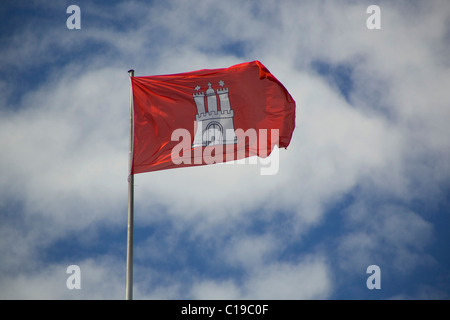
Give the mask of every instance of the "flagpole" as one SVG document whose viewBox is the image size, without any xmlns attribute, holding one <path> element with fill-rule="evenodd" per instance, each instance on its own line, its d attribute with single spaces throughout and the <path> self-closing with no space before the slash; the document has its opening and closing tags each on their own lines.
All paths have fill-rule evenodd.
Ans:
<svg viewBox="0 0 450 320">
<path fill-rule="evenodd" d="M 126 300 L 133 300 L 133 243 L 134 221 L 134 175 L 130 173 L 132 172 L 133 148 L 134 122 L 133 119 L 133 94 L 131 82 L 131 78 L 134 77 L 134 70 L 129 70 L 128 73 L 130 77 L 130 118 L 129 145 L 129 160 L 128 193 L 128 216 L 127 239 L 127 254 L 126 277 Z"/>
</svg>

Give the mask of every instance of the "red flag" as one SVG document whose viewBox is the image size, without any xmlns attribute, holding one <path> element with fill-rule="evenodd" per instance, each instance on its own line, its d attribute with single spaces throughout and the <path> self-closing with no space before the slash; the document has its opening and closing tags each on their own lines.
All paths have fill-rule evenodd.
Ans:
<svg viewBox="0 0 450 320">
<path fill-rule="evenodd" d="M 132 85 L 134 113 L 134 126 L 132 174 L 181 167 L 210 164 L 232 160 L 236 160 L 255 155 L 262 157 L 268 156 L 275 145 L 286 148 L 290 142 L 295 125 L 295 102 L 283 85 L 258 60 L 220 69 L 207 69 L 184 73 L 170 75 L 131 77 Z"/>
</svg>

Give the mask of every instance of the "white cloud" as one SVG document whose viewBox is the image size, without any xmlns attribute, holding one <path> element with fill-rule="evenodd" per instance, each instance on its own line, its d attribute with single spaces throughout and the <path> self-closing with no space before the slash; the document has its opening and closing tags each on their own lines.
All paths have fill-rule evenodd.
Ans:
<svg viewBox="0 0 450 320">
<path fill-rule="evenodd" d="M 290 300 L 313 299 L 324 299 L 328 297 L 332 291 L 332 286 L 328 268 L 326 264 L 319 258 L 313 258 L 297 263 L 276 263 L 265 265 L 260 265 L 248 270 L 248 272 L 242 281 L 221 280 L 203 280 L 193 285 L 192 290 L 193 299 L 259 299 Z"/>
<path fill-rule="evenodd" d="M 229 280 L 225 281 L 204 280 L 199 283 L 193 286 L 191 293 L 194 299 L 200 299 L 223 300 L 231 300 L 240 299 L 241 295 L 239 287 Z"/>
<path fill-rule="evenodd" d="M 322 261 L 312 261 L 304 263 L 289 265 L 291 264 L 278 264 L 270 265 L 257 271 L 251 275 L 246 287 L 246 291 L 245 299 L 281 299 L 288 300 L 311 299 L 323 299 L 329 297 L 332 290 L 327 267 Z"/>
<path fill-rule="evenodd" d="M 0 290 L 0 297 L 3 299 L 71 299 L 124 299 L 125 295 L 124 268 L 124 263 L 120 260 L 113 258 L 103 256 L 99 256 L 94 259 L 90 259 L 78 261 L 79 271 L 80 289 L 69 289 L 67 286 L 67 281 L 74 273 L 67 273 L 67 269 L 73 262 L 49 264 L 44 266 L 38 265 L 28 266 L 27 270 L 9 277 L 1 277 L 0 282 L 3 290 Z"/>
<path fill-rule="evenodd" d="M 243 267 L 250 270 L 256 265 L 263 265 L 264 263 L 273 259 L 274 252 L 281 247 L 279 241 L 271 235 L 267 235 L 260 236 L 245 236 L 232 239 L 230 244 L 225 248 L 224 259 L 226 263 Z"/>
<path fill-rule="evenodd" d="M 53 82 L 24 98 L 23 107 L 17 111 L 5 114 L 1 121 L 1 148 L 6 151 L 0 161 L 3 168 L 8 168 L 2 178 L 2 188 L 13 197 L 19 197 L 27 207 L 27 211 L 51 216 L 69 228 L 79 226 L 84 227 L 92 221 L 99 219 L 110 219 L 115 217 L 104 212 L 98 218 L 99 205 L 106 209 L 113 199 L 126 198 L 122 191 L 126 188 L 126 128 L 127 122 L 120 117 L 126 117 L 126 91 L 127 79 L 118 78 L 116 70 L 104 69 L 81 76 L 69 74 L 58 83 Z M 124 97 L 106 94 L 114 91 L 123 93 Z M 125 111 L 120 111 L 121 105 Z"/>
<path fill-rule="evenodd" d="M 357 203 L 348 209 L 349 232 L 340 239 L 338 247 L 339 255 L 338 264 L 344 269 L 352 271 L 362 270 L 369 265 L 374 264 L 391 267 L 404 275 L 409 273 L 420 265 L 432 265 L 436 261 L 424 251 L 433 239 L 433 226 L 416 213 L 399 206 L 387 205 L 374 209 L 367 204 Z"/>
</svg>

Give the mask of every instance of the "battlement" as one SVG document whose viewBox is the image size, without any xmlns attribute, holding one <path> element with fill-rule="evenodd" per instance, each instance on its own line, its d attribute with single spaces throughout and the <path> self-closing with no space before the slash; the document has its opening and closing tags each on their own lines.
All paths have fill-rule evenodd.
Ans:
<svg viewBox="0 0 450 320">
<path fill-rule="evenodd" d="M 205 95 L 205 93 L 203 92 L 195 92 L 197 93 L 193 93 L 193 97 L 195 98 L 196 97 L 204 97 Z"/>
<path fill-rule="evenodd" d="M 224 111 L 214 111 L 206 113 L 197 114 L 196 116 L 196 120 L 199 121 L 209 120 L 212 119 L 229 118 L 234 116 L 234 111 L 232 110 L 226 110 Z"/>
<path fill-rule="evenodd" d="M 216 90 L 218 95 L 223 94 L 227 94 L 229 92 L 228 88 L 224 88 L 222 89 L 218 89 Z"/>
</svg>

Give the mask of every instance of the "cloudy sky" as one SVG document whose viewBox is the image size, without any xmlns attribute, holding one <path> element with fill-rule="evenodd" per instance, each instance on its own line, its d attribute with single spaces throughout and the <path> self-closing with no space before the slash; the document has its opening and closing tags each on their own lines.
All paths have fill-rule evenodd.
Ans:
<svg viewBox="0 0 450 320">
<path fill-rule="evenodd" d="M 285 85 L 297 103 L 296 127 L 289 149 L 280 151 L 280 167 L 277 175 L 260 176 L 260 165 L 215 165 L 138 174 L 135 178 L 135 246 L 134 299 L 450 299 L 450 198 L 450 6 L 448 1 L 164 1 L 5 1 L 0 4 L 0 299 L 124 299 L 125 291 L 128 148 L 129 69 L 134 69 L 136 76 L 176 73 L 208 68 L 220 68 L 258 59 Z M 68 30 L 66 8 L 73 3 L 81 8 L 81 29 Z M 381 8 L 381 30 L 367 28 L 367 7 L 374 4 Z M 367 266 L 378 265 L 381 272 L 381 289 L 367 289 Z M 66 283 L 69 265 L 80 266 L 81 289 L 68 290 Z"/>
</svg>

